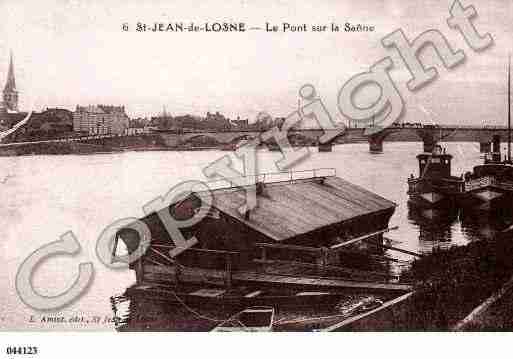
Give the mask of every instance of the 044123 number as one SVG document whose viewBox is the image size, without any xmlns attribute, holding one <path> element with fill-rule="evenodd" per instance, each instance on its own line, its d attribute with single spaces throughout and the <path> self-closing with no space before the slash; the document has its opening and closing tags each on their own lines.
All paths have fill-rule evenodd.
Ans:
<svg viewBox="0 0 513 359">
<path fill-rule="evenodd" d="M 8 346 L 6 349 L 6 354 L 9 355 L 34 355 L 38 354 L 38 348 L 35 346 Z"/>
</svg>

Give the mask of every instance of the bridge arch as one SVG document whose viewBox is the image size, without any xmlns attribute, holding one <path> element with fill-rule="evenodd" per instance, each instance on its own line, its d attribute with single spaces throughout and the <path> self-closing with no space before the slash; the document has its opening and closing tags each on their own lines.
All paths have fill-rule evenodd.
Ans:
<svg viewBox="0 0 513 359">
<path fill-rule="evenodd" d="M 372 153 L 379 153 L 383 152 L 383 143 L 388 136 L 398 131 L 397 130 L 386 128 L 378 132 L 373 133 L 372 128 L 364 130 L 364 136 L 366 137 L 369 144 L 369 151 Z"/>
<path fill-rule="evenodd" d="M 242 141 L 249 141 L 253 140 L 258 137 L 257 135 L 245 134 L 241 135 L 239 135 L 233 138 L 226 143 L 231 144 L 236 144 Z"/>
<path fill-rule="evenodd" d="M 202 134 L 198 134 L 187 136 L 181 142 L 182 145 L 191 145 L 194 147 L 199 147 L 203 146 L 207 147 L 212 146 L 218 146 L 222 143 L 218 141 L 218 140 L 215 135 L 211 135 L 207 133 L 200 133 Z"/>
<path fill-rule="evenodd" d="M 440 142 L 452 138 L 457 134 L 458 128 L 445 129 L 445 133 L 443 128 L 436 126 L 425 127 L 417 129 L 416 132 L 417 136 L 422 140 L 423 144 L 423 151 L 426 152 L 431 153 L 438 142 Z"/>
<path fill-rule="evenodd" d="M 288 139 L 291 145 L 294 146 L 300 146 L 311 145 L 315 144 L 316 140 L 313 140 L 309 137 L 299 132 L 290 132 L 288 135 Z"/>
</svg>

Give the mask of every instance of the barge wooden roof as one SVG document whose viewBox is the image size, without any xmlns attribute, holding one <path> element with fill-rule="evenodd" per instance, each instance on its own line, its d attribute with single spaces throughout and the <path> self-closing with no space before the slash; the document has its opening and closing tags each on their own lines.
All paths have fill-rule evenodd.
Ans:
<svg viewBox="0 0 513 359">
<path fill-rule="evenodd" d="M 385 210 L 395 208 L 396 204 L 370 191 L 335 176 L 316 178 L 270 183 L 266 183 L 264 193 L 257 196 L 257 207 L 251 210 L 249 220 L 239 213 L 239 208 L 246 203 L 245 189 L 239 188 L 216 189 L 212 191 L 213 199 L 213 207 L 252 228 L 277 241 L 290 238 L 358 217 L 368 215 Z"/>
</svg>

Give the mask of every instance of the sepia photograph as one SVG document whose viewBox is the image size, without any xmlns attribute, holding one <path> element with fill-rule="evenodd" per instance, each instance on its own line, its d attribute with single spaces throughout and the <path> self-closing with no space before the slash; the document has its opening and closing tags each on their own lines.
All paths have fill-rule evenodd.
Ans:
<svg viewBox="0 0 513 359">
<path fill-rule="evenodd" d="M 0 332 L 64 333 L 177 332 L 285 333 L 342 332 L 331 338 L 346 341 L 353 332 L 397 333 L 386 341 L 399 341 L 398 332 L 431 334 L 513 332 L 513 179 L 511 97 L 513 2 L 509 0 L 329 0 L 293 2 L 277 0 L 180 1 L 158 0 L 2 0 L 0 7 L 0 255 Z M 38 356 L 42 348 L 28 340 L 7 342 L 1 349 L 6 358 Z"/>
</svg>

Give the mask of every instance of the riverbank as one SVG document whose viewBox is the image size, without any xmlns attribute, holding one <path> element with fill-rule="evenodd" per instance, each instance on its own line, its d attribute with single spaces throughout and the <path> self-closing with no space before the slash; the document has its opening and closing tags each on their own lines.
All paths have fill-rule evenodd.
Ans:
<svg viewBox="0 0 513 359">
<path fill-rule="evenodd" d="M 150 133 L 130 136 L 95 138 L 84 139 L 77 141 L 56 140 L 44 139 L 43 140 L 31 139 L 24 143 L 3 143 L 0 147 L 0 156 L 5 157 L 13 156 L 36 155 L 53 155 L 113 153 L 124 151 L 197 151 L 214 150 L 233 151 L 237 149 L 237 143 L 227 142 L 221 142 L 208 137 L 182 142 L 178 141 L 169 141 L 166 133 Z M 337 139 L 336 144 L 351 144 L 367 142 L 366 138 L 359 136 L 347 136 Z M 316 140 L 309 141 L 305 140 L 298 142 L 291 141 L 293 147 L 303 147 L 316 146 Z M 274 145 L 261 143 L 258 147 L 264 147 L 274 151 L 280 150 L 274 141 Z"/>
<path fill-rule="evenodd" d="M 171 147 L 161 143 L 160 141 L 140 141 L 133 143 L 119 143 L 113 144 L 111 139 L 104 139 L 102 142 L 96 141 L 96 143 L 88 142 L 50 142 L 18 145 L 0 147 L 0 157 L 24 156 L 29 155 L 68 155 L 72 154 L 83 155 L 88 155 L 114 153 L 130 151 L 140 152 L 163 151 L 171 151 L 175 152 L 188 151 L 234 151 L 235 149 L 228 148 L 225 146 L 192 146 L 188 145 Z"/>
<path fill-rule="evenodd" d="M 464 246 L 457 246 L 443 250 L 439 249 L 413 263 L 410 269 L 403 273 L 402 280 L 414 282 L 413 291 L 370 312 L 344 321 L 326 329 L 328 331 L 497 331 L 511 331 L 513 327 L 513 263 L 511 259 L 513 254 L 512 234 L 502 234 L 495 239 L 477 241 Z"/>
<path fill-rule="evenodd" d="M 456 246 L 446 250 L 433 250 L 432 254 L 415 261 L 407 272 L 403 274 L 403 279 L 413 281 L 415 293 L 412 295 L 409 307 L 404 317 L 404 326 L 411 330 L 449 330 L 470 313 L 485 300 L 496 293 L 509 281 L 513 274 L 513 248 L 512 233 L 498 235 L 495 239 L 472 242 L 465 246 Z M 513 310 L 513 293 L 503 300 L 501 310 L 506 312 Z M 498 330 L 493 321 L 489 320 L 488 324 Z M 508 318 L 513 319 L 513 315 L 509 314 Z M 509 329 L 513 320 L 509 320 Z"/>
<path fill-rule="evenodd" d="M 513 331 L 513 276 L 502 288 L 477 307 L 465 318 L 456 325 L 452 330 L 461 331 Z"/>
<path fill-rule="evenodd" d="M 59 142 L 45 142 L 9 145 L 0 147 L 0 156 L 5 157 L 31 155 L 58 155 L 81 154 L 81 155 L 107 153 L 115 153 L 129 150 L 140 151 L 170 150 L 158 135 L 147 134 L 149 135 L 144 135 L 106 138 L 85 140 L 81 141 Z"/>
</svg>

